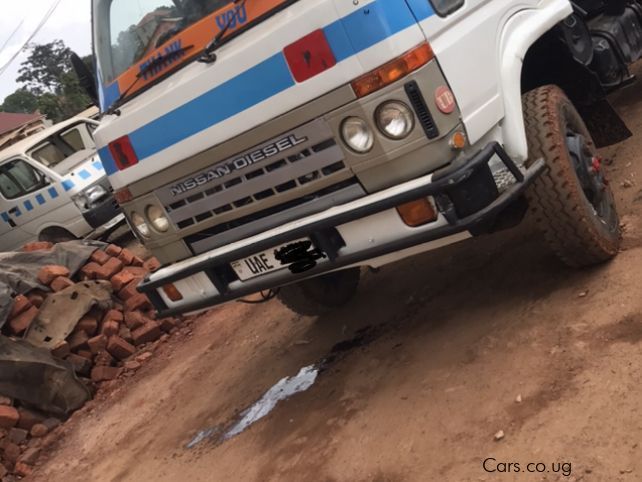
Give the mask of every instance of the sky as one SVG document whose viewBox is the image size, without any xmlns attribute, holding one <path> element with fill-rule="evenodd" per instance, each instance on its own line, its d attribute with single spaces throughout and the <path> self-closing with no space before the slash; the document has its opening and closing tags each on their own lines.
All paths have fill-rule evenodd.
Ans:
<svg viewBox="0 0 642 482">
<path fill-rule="evenodd" d="M 58 39 L 64 40 L 65 44 L 82 56 L 91 53 L 90 0 L 62 0 L 56 11 L 32 42 L 42 44 Z M 36 27 L 55 0 L 2 0 L 2 13 L 0 17 L 0 46 L 2 46 L 21 21 L 24 20 L 24 24 L 0 54 L 0 67 L 4 65 L 20 48 Z M 28 52 L 23 52 L 0 77 L 0 101 L 3 101 L 6 96 L 14 92 L 19 86 L 15 81 L 20 65 L 28 56 Z"/>
</svg>

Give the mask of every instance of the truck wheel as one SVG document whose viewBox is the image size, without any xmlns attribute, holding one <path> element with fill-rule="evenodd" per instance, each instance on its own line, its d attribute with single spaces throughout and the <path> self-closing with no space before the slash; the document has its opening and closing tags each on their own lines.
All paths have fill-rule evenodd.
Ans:
<svg viewBox="0 0 642 482">
<path fill-rule="evenodd" d="M 280 301 L 291 310 L 299 314 L 310 316 L 320 315 L 346 304 L 356 293 L 360 278 L 360 268 L 350 268 L 282 287 L 277 296 Z"/>
<path fill-rule="evenodd" d="M 551 248 L 564 263 L 571 267 L 584 267 L 604 262 L 614 257 L 618 252 L 620 244 L 619 219 L 612 193 L 594 143 L 582 119 L 562 90 L 555 86 L 544 86 L 523 95 L 523 104 L 529 155 L 529 164 L 541 158 L 547 162 L 548 170 L 539 177 L 527 193 L 530 207 L 536 221 Z"/>
</svg>

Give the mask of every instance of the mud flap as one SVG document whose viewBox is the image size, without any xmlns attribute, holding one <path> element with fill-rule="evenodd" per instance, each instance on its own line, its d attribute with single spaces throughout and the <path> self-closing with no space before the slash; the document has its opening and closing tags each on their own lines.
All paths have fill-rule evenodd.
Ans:
<svg viewBox="0 0 642 482">
<path fill-rule="evenodd" d="M 602 99 L 590 105 L 584 105 L 577 108 L 586 125 L 597 147 L 600 148 L 612 145 L 623 141 L 632 136 L 632 133 L 607 99 Z"/>
</svg>

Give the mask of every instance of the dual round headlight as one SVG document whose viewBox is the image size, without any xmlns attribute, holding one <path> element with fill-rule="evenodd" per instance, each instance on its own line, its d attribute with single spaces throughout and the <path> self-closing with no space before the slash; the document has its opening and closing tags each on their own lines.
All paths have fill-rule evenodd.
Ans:
<svg viewBox="0 0 642 482">
<path fill-rule="evenodd" d="M 170 225 L 169 220 L 162 209 L 159 207 L 154 205 L 150 205 L 145 208 L 146 219 L 141 215 L 136 212 L 132 212 L 130 219 L 134 227 L 144 238 L 149 238 L 151 235 L 150 225 L 156 231 L 160 233 L 168 232 Z"/>
<path fill-rule="evenodd" d="M 375 122 L 380 132 L 387 137 L 394 140 L 400 140 L 406 138 L 412 131 L 414 127 L 414 115 L 411 109 L 404 103 L 400 101 L 388 101 L 379 106 L 375 113 Z M 341 126 L 341 134 L 344 141 L 349 148 L 358 153 L 367 153 L 374 147 L 374 133 L 367 122 L 359 117 L 346 117 Z"/>
</svg>

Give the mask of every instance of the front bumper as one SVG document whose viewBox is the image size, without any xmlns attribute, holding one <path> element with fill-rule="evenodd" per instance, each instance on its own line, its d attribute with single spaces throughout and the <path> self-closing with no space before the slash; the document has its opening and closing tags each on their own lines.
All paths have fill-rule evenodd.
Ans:
<svg viewBox="0 0 642 482">
<path fill-rule="evenodd" d="M 523 173 L 497 143 L 490 143 L 464 164 L 436 174 L 430 174 L 305 218 L 294 221 L 252 237 L 222 247 L 164 268 L 148 276 L 138 289 L 148 295 L 161 317 L 197 311 L 259 291 L 281 286 L 386 255 L 466 231 L 477 232 L 480 227 L 496 218 L 500 213 L 522 195 L 524 191 L 547 167 L 542 159 L 534 163 Z M 426 197 L 434 197 L 441 211 L 440 221 L 426 229 L 416 228 L 397 237 L 357 249 L 346 249 L 336 242 L 337 235 L 343 226 L 370 216 L 375 216 L 402 204 Z M 230 262 L 306 237 L 312 239 L 316 247 L 326 254 L 327 258 L 308 271 L 296 274 L 284 269 L 245 281 L 231 280 L 228 275 Z M 482 181 L 485 172 L 490 172 L 488 164 L 496 155 L 516 181 L 502 193 L 497 193 L 492 200 L 486 195 Z M 180 291 L 188 293 L 181 302 L 171 302 L 161 293 L 163 285 L 174 283 Z"/>
</svg>

